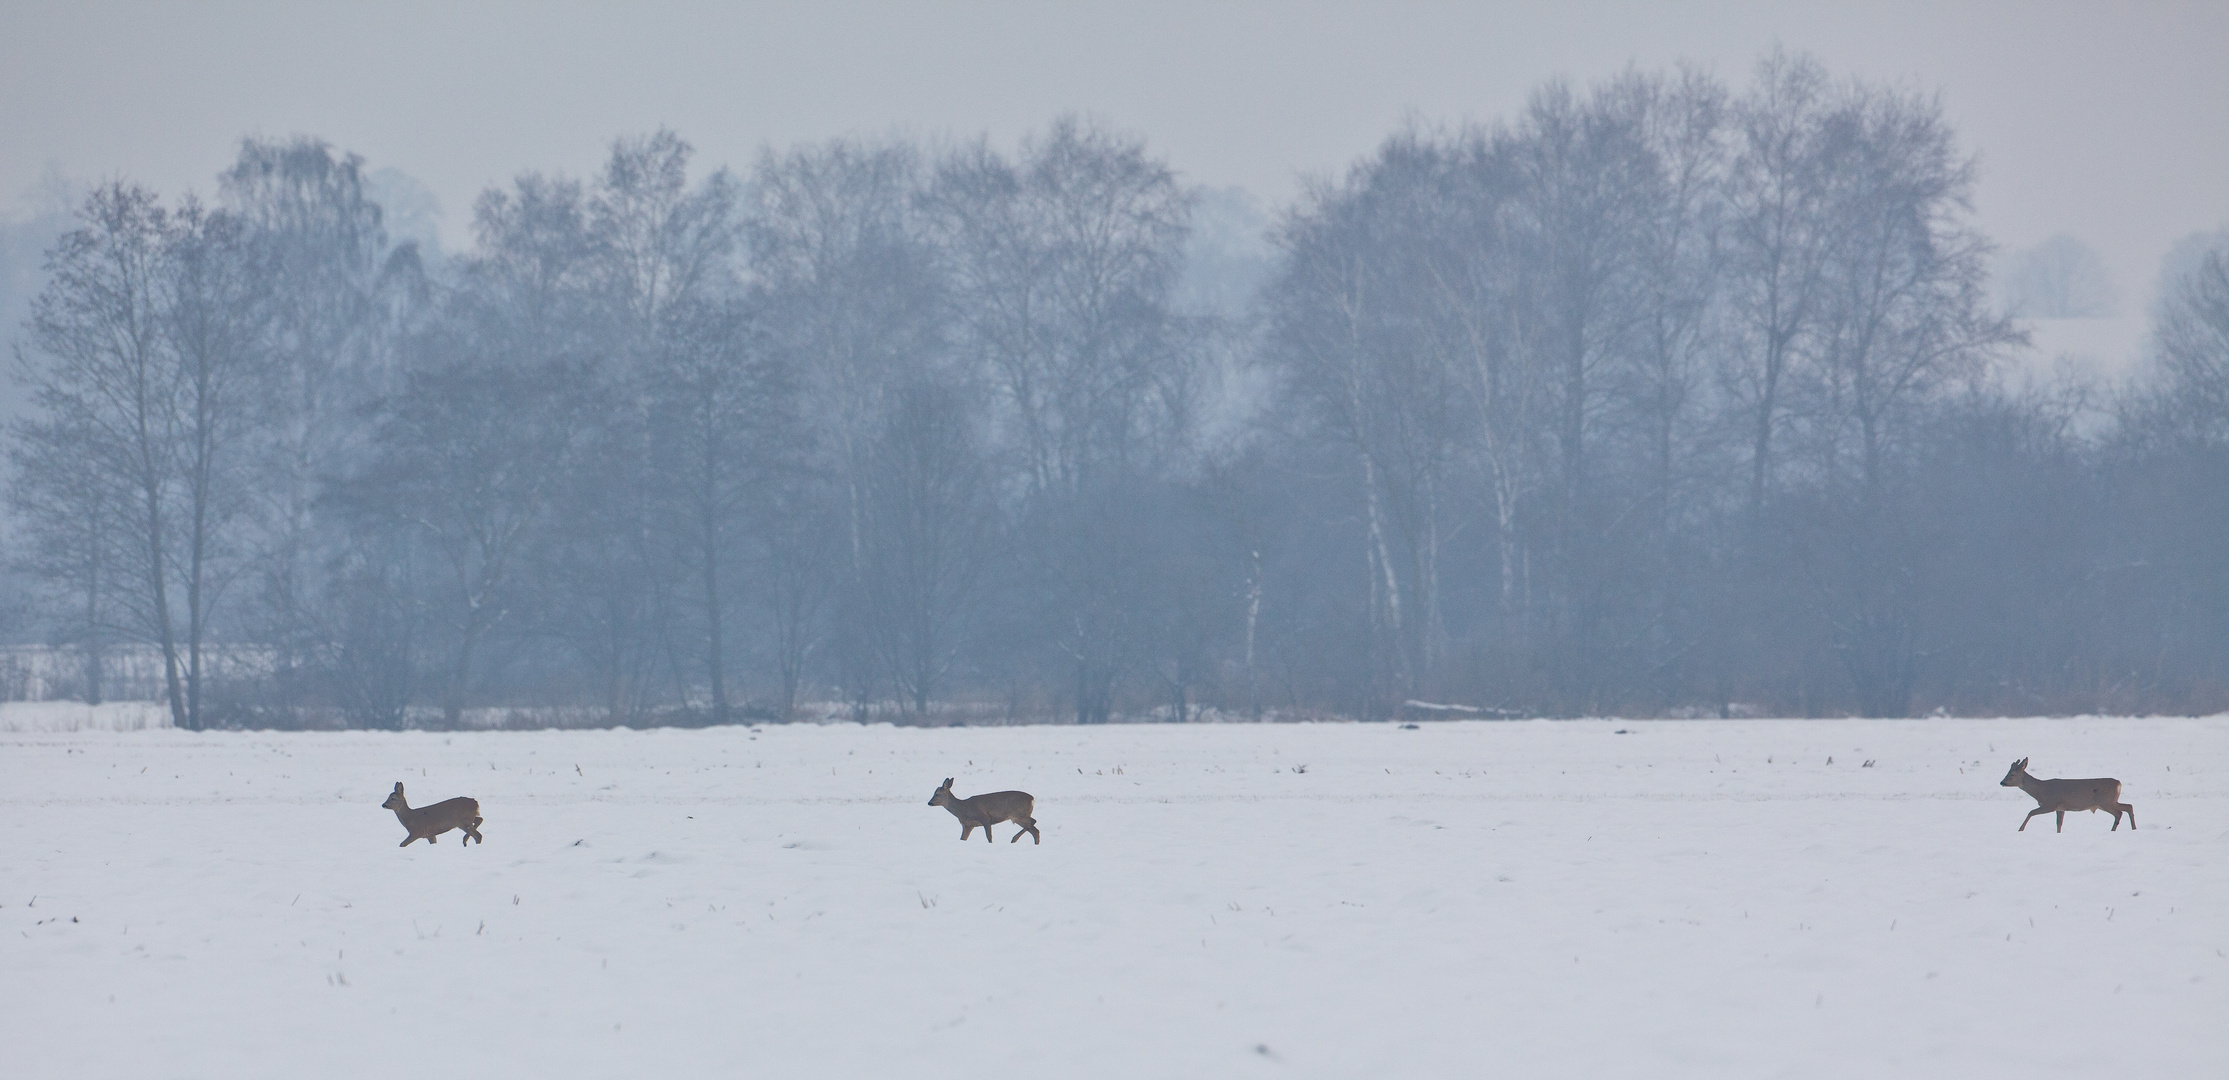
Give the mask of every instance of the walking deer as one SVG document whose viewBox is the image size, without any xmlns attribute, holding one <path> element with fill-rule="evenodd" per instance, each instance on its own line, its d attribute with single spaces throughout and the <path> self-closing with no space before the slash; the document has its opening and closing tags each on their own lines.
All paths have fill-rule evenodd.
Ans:
<svg viewBox="0 0 2229 1080">
<path fill-rule="evenodd" d="M 459 842 L 468 845 L 475 840 L 484 844 L 484 839 L 476 829 L 482 822 L 476 799 L 457 797 L 424 807 L 412 808 L 406 802 L 403 783 L 398 782 L 382 806 L 393 810 L 409 834 L 400 846 L 406 846 L 421 838 L 436 844 L 438 835 L 452 829 L 462 829 L 465 835 Z"/>
<path fill-rule="evenodd" d="M 2022 758 L 2012 764 L 2000 786 L 2018 787 L 2038 801 L 2039 806 L 2028 814 L 2017 831 L 2024 831 L 2028 820 L 2039 814 L 2056 813 L 2057 831 L 2063 832 L 2065 814 L 2070 811 L 2105 811 L 2113 814 L 2113 831 L 2117 831 L 2123 813 L 2127 813 L 2132 832 L 2136 827 L 2132 805 L 2120 802 L 2121 781 L 2110 778 L 2040 780 L 2026 774 L 2028 759 Z"/>
<path fill-rule="evenodd" d="M 994 841 L 991 825 L 1001 822 L 1012 822 L 1020 827 L 1009 841 L 1017 843 L 1024 831 L 1033 837 L 1033 843 L 1041 844 L 1041 835 L 1032 816 L 1034 797 L 1022 791 L 1006 791 L 982 794 L 961 800 L 952 793 L 953 778 L 946 778 L 927 804 L 931 806 L 945 806 L 963 825 L 962 840 L 967 841 L 976 827 L 984 829 L 987 843 Z"/>
</svg>

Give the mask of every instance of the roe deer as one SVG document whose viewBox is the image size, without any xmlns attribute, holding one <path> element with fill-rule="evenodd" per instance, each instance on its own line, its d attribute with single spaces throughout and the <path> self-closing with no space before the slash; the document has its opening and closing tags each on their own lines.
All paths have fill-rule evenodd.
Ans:
<svg viewBox="0 0 2229 1080">
<path fill-rule="evenodd" d="M 1022 791 L 1007 791 L 982 794 L 961 800 L 952 793 L 953 778 L 946 778 L 927 804 L 931 806 L 945 806 L 963 825 L 962 840 L 967 840 L 975 828 L 980 827 L 985 831 L 987 843 L 993 841 L 992 824 L 1011 821 L 1020 827 L 1009 842 L 1017 842 L 1024 831 L 1033 837 L 1033 843 L 1041 844 L 1041 835 L 1032 816 L 1034 797 Z"/>
<path fill-rule="evenodd" d="M 2026 773 L 2027 757 L 2012 764 L 2000 786 L 2018 787 L 2038 801 L 2039 806 L 2025 817 L 2017 831 L 2023 831 L 2029 819 L 2039 814 L 2056 813 L 2057 831 L 2063 832 L 2064 815 L 2070 811 L 2106 811 L 2114 815 L 2113 831 L 2117 831 L 2123 813 L 2127 813 L 2132 832 L 2136 827 L 2132 805 L 2120 802 L 2120 780 L 2109 778 L 2039 780 Z"/>
<path fill-rule="evenodd" d="M 393 811 L 409 833 L 400 846 L 406 846 L 421 838 L 436 844 L 438 835 L 452 829 L 462 829 L 465 835 L 459 842 L 468 845 L 473 841 L 485 842 L 476 828 L 483 822 L 475 799 L 458 797 L 424 807 L 412 808 L 407 805 L 403 784 L 399 782 L 382 806 Z"/>
</svg>

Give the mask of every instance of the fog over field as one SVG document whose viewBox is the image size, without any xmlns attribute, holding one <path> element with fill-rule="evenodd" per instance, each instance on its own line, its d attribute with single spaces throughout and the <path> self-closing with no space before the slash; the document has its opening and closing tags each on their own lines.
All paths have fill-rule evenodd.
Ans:
<svg viewBox="0 0 2229 1080">
<path fill-rule="evenodd" d="M 1740 6 L 1603 18 L 1439 5 L 1227 7 L 1102 15 L 1033 7 L 587 10 L 531 19 L 512 9 L 10 9 L 10 150 L 0 180 L 26 196 L 5 237 L 0 318 L 14 337 L 1 690 L 19 700 L 162 700 L 174 726 L 391 727 L 724 722 L 838 714 L 919 724 L 1332 716 L 2213 713 L 2229 707 L 2229 211 L 2214 7 L 1773 14 Z"/>
</svg>

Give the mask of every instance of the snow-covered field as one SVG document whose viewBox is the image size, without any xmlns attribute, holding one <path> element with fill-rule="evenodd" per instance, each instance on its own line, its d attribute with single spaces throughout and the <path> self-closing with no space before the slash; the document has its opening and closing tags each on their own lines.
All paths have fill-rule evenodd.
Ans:
<svg viewBox="0 0 2229 1080">
<path fill-rule="evenodd" d="M 149 701 L 106 702 L 97 706 L 69 701 L 0 701 L 0 734 L 45 734 L 86 731 L 145 731 L 170 727 L 170 717 L 166 704 Z"/>
<path fill-rule="evenodd" d="M 11 1077 L 1641 1077 L 2220 1077 L 2229 1063 L 2229 718 L 2051 720 L 1550 722 L 911 729 L 849 726 L 461 734 L 0 733 L 0 1072 Z M 2101 814 L 2014 831 L 2033 801 L 1996 782 L 2023 755 L 2040 777 L 2116 775 L 2143 828 L 2115 833 Z M 1044 845 L 960 843 L 958 822 L 925 800 L 947 774 L 963 795 L 1011 787 L 1034 792 Z M 404 830 L 379 804 L 397 779 L 419 804 L 461 794 L 481 800 L 487 844 L 396 847 Z"/>
</svg>

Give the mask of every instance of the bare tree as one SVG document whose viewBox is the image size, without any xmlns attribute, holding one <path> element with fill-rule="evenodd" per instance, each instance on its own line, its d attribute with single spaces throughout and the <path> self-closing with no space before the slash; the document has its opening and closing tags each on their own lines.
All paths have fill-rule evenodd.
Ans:
<svg viewBox="0 0 2229 1080">
<path fill-rule="evenodd" d="M 745 544 L 753 537 L 753 518 L 774 511 L 772 492 L 797 458 L 790 435 L 795 429 L 791 386 L 768 357 L 754 317 L 740 302 L 692 302 L 670 310 L 661 336 L 660 359 L 650 386 L 650 461 L 661 505 L 661 524 L 679 544 L 701 607 L 714 723 L 728 723 L 730 709 L 728 658 L 732 646 L 730 616 L 736 600 Z"/>
<path fill-rule="evenodd" d="M 164 265 L 168 215 L 150 190 L 117 182 L 95 189 L 80 212 L 84 225 L 64 236 L 50 258 L 50 285 L 34 302 L 31 329 L 33 349 L 49 361 L 44 367 L 18 361 L 37 407 L 55 421 L 38 433 L 86 438 L 76 452 L 97 465 L 93 480 L 112 489 L 127 535 L 123 571 L 132 582 L 116 594 L 137 632 L 160 647 L 173 724 L 191 728 L 179 667 L 175 624 L 171 610 L 173 566 L 169 541 L 175 501 L 174 382 L 163 354 Z M 19 439 L 36 433 L 19 429 Z"/>
<path fill-rule="evenodd" d="M 1652 94 L 1636 77 L 1582 94 L 1558 83 L 1539 90 L 1504 143 L 1518 181 L 1514 197 L 1516 281 L 1514 343 L 1521 361 L 1539 373 L 1554 468 L 1544 520 L 1543 581 L 1556 594 L 1548 612 L 1552 663 L 1566 707 L 1589 708 L 1605 673 L 1628 667 L 1608 656 L 1622 644 L 1609 626 L 1623 583 L 1614 573 L 1636 516 L 1633 505 L 1608 483 L 1604 441 L 1618 376 L 1632 372 L 1631 358 L 1648 350 L 1648 293 L 1643 272 L 1657 186 L 1665 180 L 1650 133 Z"/>
<path fill-rule="evenodd" d="M 1774 474 L 1774 441 L 1784 403 L 1782 383 L 1791 366 L 1801 361 L 1817 316 L 1830 235 L 1825 206 L 1828 184 L 1836 169 L 1827 115 L 1835 106 L 1825 73 L 1815 61 L 1776 51 L 1759 64 L 1752 90 L 1735 104 L 1734 121 L 1740 143 L 1725 181 L 1730 214 L 1728 291 L 1741 342 L 1728 358 L 1727 379 L 1746 416 L 1750 462 L 1747 504 L 1753 517 L 1765 506 Z"/>
<path fill-rule="evenodd" d="M 1097 472 L 1156 465 L 1135 456 L 1166 449 L 1191 420 L 1184 328 L 1171 303 L 1190 200 L 1165 164 L 1148 156 L 1143 143 L 1066 116 L 1042 136 L 1026 140 L 1016 162 L 979 143 L 942 161 L 929 198 L 936 211 L 968 349 L 985 363 L 1000 392 L 1021 468 L 1031 491 L 1078 490 Z"/>
<path fill-rule="evenodd" d="M 64 642 L 76 645 L 82 656 L 81 695 L 88 704 L 102 703 L 109 645 L 118 635 L 138 636 L 137 628 L 122 625 L 117 591 L 129 583 L 118 580 L 120 568 L 131 566 L 138 552 L 123 541 L 132 518 L 128 496 L 86 451 L 96 439 L 83 417 L 34 416 L 11 424 L 9 454 L 13 468 L 6 497 L 18 530 L 14 564 L 43 586 Z M 18 378 L 34 382 L 23 374 L 31 358 L 18 352 Z"/>
<path fill-rule="evenodd" d="M 1066 116 L 1025 142 L 1014 161 L 979 142 L 942 159 L 928 197 L 937 222 L 961 348 L 998 390 L 998 427 L 1011 458 L 1022 508 L 1015 519 L 1048 530 L 1032 541 L 1058 591 L 1042 594 L 1041 623 L 1073 665 L 1078 721 L 1103 722 L 1112 713 L 1114 685 L 1134 660 L 1141 621 L 1102 541 L 1108 524 L 1099 515 L 1120 510 L 1111 493 L 1166 474 L 1186 447 L 1197 397 L 1191 326 L 1172 305 L 1190 200 L 1166 164 L 1148 155 L 1142 142 Z"/>
<path fill-rule="evenodd" d="M 249 442 L 259 432 L 257 399 L 262 380 L 267 377 L 265 299 L 247 231 L 235 216 L 207 210 L 189 199 L 174 216 L 169 246 L 170 288 L 165 328 L 177 368 L 177 464 L 183 513 L 182 582 L 186 612 L 186 707 L 198 727 L 203 713 L 204 650 L 214 607 L 233 575 L 238 551 L 233 525 L 250 509 Z"/>
<path fill-rule="evenodd" d="M 1502 121 L 1400 130 L 1342 175 L 1311 184 L 1271 231 L 1243 193 L 1189 191 L 1141 139 L 1071 116 L 1011 145 L 840 140 L 760 155 L 746 178 L 704 169 L 671 131 L 621 139 L 585 184 L 526 174 L 479 200 L 471 252 L 419 261 L 377 195 L 410 201 L 404 234 L 432 241 L 424 196 L 316 139 L 247 140 L 222 178 L 221 211 L 110 183 L 47 255 L 53 273 L 14 358 L 35 406 L 9 433 L 15 569 L 36 581 L 35 617 L 0 627 L 82 651 L 84 697 L 161 696 L 181 727 L 222 723 L 225 705 L 279 705 L 270 718 L 399 728 L 432 703 L 455 725 L 471 705 L 588 705 L 612 723 L 695 705 L 722 722 L 762 695 L 785 717 L 824 693 L 913 722 L 995 694 L 1017 720 L 1070 706 L 1078 722 L 1238 708 L 1390 715 L 1410 698 L 1544 712 L 1758 707 L 1809 715 L 1931 709 L 2221 709 L 2229 695 L 2217 658 L 2229 647 L 2229 259 L 2207 233 L 2169 255 L 2148 366 L 2101 411 L 2075 391 L 2010 390 L 1991 362 L 2021 339 L 1982 299 L 1988 251 L 1969 204 L 1973 172 L 1935 98 L 1829 74 L 1811 59 L 1773 52 L 1739 91 L 1687 68 L 1547 85 Z M 2097 310 L 2084 256 L 2056 240 L 2030 260 L 2029 316 Z M 119 681 L 118 642 L 149 643 L 163 674 L 150 688 Z M 238 642 L 277 664 L 261 684 L 223 663 Z"/>
<path fill-rule="evenodd" d="M 961 389 L 925 380 L 898 389 L 883 432 L 873 445 L 867 500 L 868 593 L 875 619 L 875 640 L 900 699 L 916 716 L 925 716 L 935 693 L 944 688 L 963 644 L 971 608 L 978 598 L 978 578 L 991 560 L 998 511 L 992 496 L 992 482 L 976 433 L 979 415 Z"/>
<path fill-rule="evenodd" d="M 2229 251 L 2206 254 L 2192 270 L 2170 283 L 2153 330 L 2154 384 L 2141 421 L 2161 432 L 2202 447 L 2229 445 Z"/>
<path fill-rule="evenodd" d="M 716 298 L 731 288 L 735 271 L 731 261 L 743 227 L 736 214 L 741 194 L 737 180 L 723 168 L 689 186 L 687 171 L 694 147 L 669 130 L 661 129 L 650 136 L 615 140 L 603 172 L 589 199 L 589 226 L 607 282 L 632 325 L 629 329 L 638 349 L 654 349 L 668 314 L 677 306 Z"/>
<path fill-rule="evenodd" d="M 404 391 L 390 404 L 375 442 L 376 457 L 352 487 L 359 514 L 416 532 L 436 552 L 445 580 L 440 598 L 453 638 L 441 700 L 446 723 L 454 728 L 468 703 L 477 652 L 488 634 L 504 622 L 517 604 L 518 577 L 530 546 L 540 541 L 555 490 L 573 464 L 578 422 L 568 393 L 584 380 L 578 371 L 562 361 L 514 365 L 487 364 L 469 352 L 442 350 L 407 378 Z"/>
<path fill-rule="evenodd" d="M 660 664 L 697 668 L 710 677 L 716 716 L 726 716 L 725 598 L 717 561 L 735 558 L 727 549 L 736 530 L 732 474 L 750 471 L 751 462 L 730 460 L 720 442 L 735 435 L 709 431 L 706 423 L 729 423 L 737 405 L 730 385 L 714 385 L 724 365 L 739 369 L 725 383 L 748 384 L 743 341 L 706 342 L 707 335 L 742 331 L 747 323 L 719 314 L 734 293 L 738 184 L 724 169 L 689 184 L 688 167 L 694 148 L 669 130 L 613 142 L 604 170 L 586 194 L 586 234 L 602 319 L 592 332 L 617 361 L 606 369 L 601 408 L 582 420 L 594 445 L 566 493 L 562 543 L 550 549 L 563 584 L 548 597 L 560 609 L 555 624 L 598 676 L 610 716 L 629 717 L 645 709 Z M 675 398 L 683 385 L 715 395 L 708 413 Z M 671 449 L 676 437 L 713 445 L 716 457 Z M 685 623 L 703 630 L 704 648 L 681 646 Z M 669 467 L 674 452 L 688 454 L 694 466 L 681 473 Z"/>
<path fill-rule="evenodd" d="M 241 223 L 254 250 L 259 289 L 267 297 L 270 370 L 260 384 L 257 456 L 255 561 L 259 595 L 251 633 L 276 649 L 280 699 L 291 704 L 299 695 L 297 672 L 320 657 L 331 634 L 325 625 L 322 568 L 336 539 L 322 533 L 318 507 L 327 481 L 350 470 L 367 440 L 365 404 L 398 388 L 394 344 L 407 320 L 424 307 L 425 287 L 414 246 L 390 247 L 378 207 L 367 191 L 362 159 L 312 137 L 242 140 L 233 165 L 219 178 L 223 204 Z"/>
<path fill-rule="evenodd" d="M 62 238 L 50 260 L 51 282 L 33 306 L 31 353 L 18 355 L 19 376 L 32 388 L 41 419 L 17 426 L 18 462 L 50 465 L 83 486 L 75 493 L 56 486 L 57 476 L 26 482 L 24 507 L 46 520 L 35 531 L 52 544 L 87 543 L 80 553 L 50 551 L 49 562 L 83 585 L 90 615 L 111 594 L 136 633 L 159 646 L 174 724 L 184 729 L 200 726 L 204 636 L 219 588 L 212 569 L 227 547 L 226 527 L 239 507 L 239 452 L 250 414 L 244 399 L 258 351 L 258 297 L 252 293 L 237 222 L 189 201 L 173 215 L 145 189 L 117 181 L 93 191 L 82 212 L 83 226 Z M 125 540 L 114 593 L 100 584 L 108 542 L 60 519 L 118 525 Z M 75 456 L 81 464 L 61 469 L 63 459 Z"/>
<path fill-rule="evenodd" d="M 412 368 L 380 411 L 371 456 L 343 498 L 355 520 L 380 523 L 416 535 L 434 550 L 445 580 L 437 595 L 453 638 L 442 695 L 445 720 L 454 727 L 468 701 L 477 652 L 489 632 L 505 621 L 519 600 L 519 580 L 530 546 L 544 539 L 550 505 L 578 465 L 576 452 L 583 442 L 581 394 L 594 383 L 593 355 L 596 291 L 579 185 L 522 175 L 509 191 L 491 190 L 481 197 L 475 224 L 481 247 L 438 320 L 415 342 Z"/>
<path fill-rule="evenodd" d="M 2096 251 L 2071 235 L 2059 234 L 2006 259 L 2003 286 L 2009 312 L 2022 317 L 2055 319 L 2109 317 L 2117 310 L 2117 297 L 2109 274 Z"/>
<path fill-rule="evenodd" d="M 438 580 L 424 565 L 424 539 L 410 530 L 388 527 L 360 530 L 327 566 L 329 610 L 321 613 L 321 631 L 334 701 L 347 724 L 376 729 L 406 728 L 422 672 L 438 648 L 438 622 L 432 617 L 439 604 Z M 393 523 L 372 517 L 370 523 L 389 526 Z"/>
<path fill-rule="evenodd" d="M 1941 392 L 1974 383 L 1996 351 L 2025 340 L 2004 318 L 1990 313 L 1985 294 L 1988 243 L 1969 225 L 1973 163 L 1958 150 L 1939 103 L 1889 90 L 1854 90 L 1829 127 L 1840 144 L 1827 212 L 1832 240 L 1823 270 L 1816 333 L 1817 364 L 1805 373 L 1802 415 L 1811 489 L 1817 493 L 1819 525 L 1806 544 L 1821 606 L 1863 708 L 1870 715 L 1902 715 L 1907 709 L 1920 645 L 1916 588 L 1923 579 L 1921 528 L 1895 489 L 1918 442 L 1916 425 Z"/>
<path fill-rule="evenodd" d="M 1704 630 L 1692 625 L 1694 571 L 1686 552 L 1714 470 L 1703 427 L 1710 402 L 1705 375 L 1715 351 L 1723 347 L 1725 217 L 1722 182 L 1729 159 L 1730 96 L 1718 82 L 1690 68 L 1667 77 L 1625 76 L 1614 89 L 1638 115 L 1654 168 L 1641 184 L 1642 211 L 1634 232 L 1636 320 L 1629 357 L 1612 379 L 1620 415 L 1608 424 L 1615 440 L 1621 427 L 1629 431 L 1621 454 L 1630 457 L 1648 540 L 1625 555 L 1639 564 L 1654 600 L 1643 653 L 1648 673 L 1662 677 L 1668 696 L 1677 696 L 1673 670 L 1685 666 Z"/>
<path fill-rule="evenodd" d="M 1382 708 L 1390 695 L 1418 695 L 1438 652 L 1440 551 L 1452 525 L 1448 509 L 1458 452 L 1465 435 L 1465 389 L 1500 394 L 1501 328 L 1482 255 L 1491 250 L 1472 216 L 1455 217 L 1456 208 L 1491 190 L 1492 179 L 1477 185 L 1480 149 L 1475 143 L 1443 145 L 1413 133 L 1392 139 L 1341 186 L 1320 186 L 1280 234 L 1288 263 L 1273 292 L 1272 338 L 1288 394 L 1349 453 L 1361 503 L 1369 620 L 1384 685 L 1374 688 L 1371 708 Z M 1462 237 L 1444 243 L 1442 229 Z"/>
<path fill-rule="evenodd" d="M 785 720 L 792 718 L 809 672 L 829 634 L 827 615 L 849 563 L 830 555 L 828 537 L 845 535 L 844 502 L 820 488 L 825 481 L 799 469 L 783 477 L 771 490 L 753 530 L 762 547 L 760 600 L 770 617 L 771 649 L 779 693 L 778 715 Z"/>
<path fill-rule="evenodd" d="M 896 386 L 940 372 L 949 357 L 940 279 L 915 206 L 921 183 L 920 158 L 910 146 L 839 141 L 761 157 L 749 187 L 748 237 L 768 358 L 796 380 L 803 428 L 798 439 L 812 450 L 811 464 L 787 473 L 778 497 L 790 519 L 817 522 L 824 513 L 812 500 L 830 496 L 843 543 L 833 548 L 798 535 L 789 524 L 771 522 L 765 533 L 770 559 L 770 601 L 785 697 L 793 695 L 807 656 L 830 645 L 840 684 L 861 713 L 881 681 L 868 579 L 868 495 L 874 442 L 883 428 Z M 832 622 L 824 628 L 816 613 L 825 599 Z"/>
</svg>

